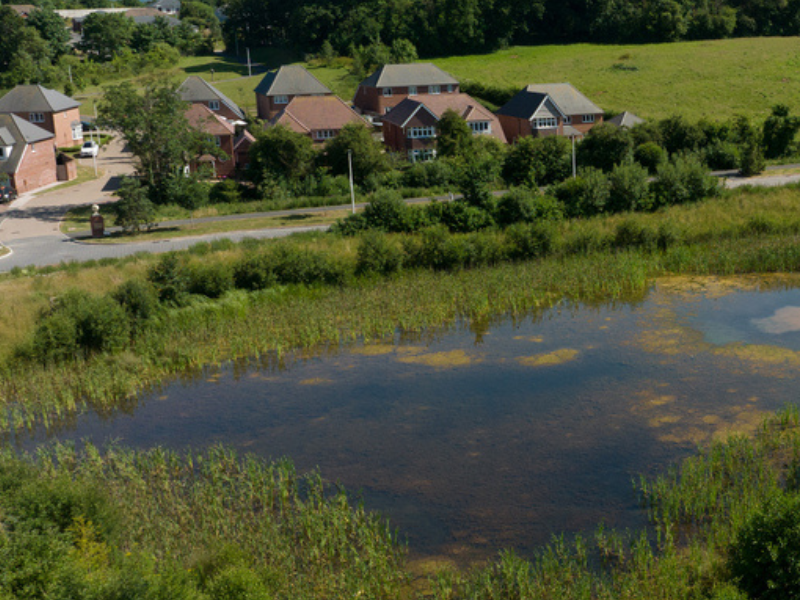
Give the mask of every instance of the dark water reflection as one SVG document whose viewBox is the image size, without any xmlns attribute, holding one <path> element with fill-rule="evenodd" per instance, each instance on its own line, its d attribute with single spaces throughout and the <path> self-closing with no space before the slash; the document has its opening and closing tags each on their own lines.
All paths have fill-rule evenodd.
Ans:
<svg viewBox="0 0 800 600">
<path fill-rule="evenodd" d="M 179 449 L 222 443 L 267 457 L 290 456 L 301 471 L 318 466 L 325 477 L 361 491 L 367 506 L 384 512 L 409 540 L 413 553 L 449 555 L 464 560 L 490 555 L 500 548 L 513 547 L 525 552 L 547 541 L 552 534 L 592 529 L 600 520 L 614 527 L 634 527 L 643 523 L 630 483 L 638 473 L 654 474 L 714 436 L 730 431 L 752 431 L 764 413 L 794 401 L 800 334 L 795 330 L 773 333 L 792 321 L 792 310 L 775 320 L 776 311 L 800 305 L 800 289 L 722 292 L 706 289 L 688 296 L 657 289 L 642 303 L 600 307 L 555 308 L 536 321 L 499 323 L 478 334 L 466 328 L 421 341 L 372 345 L 301 360 L 285 369 L 227 368 L 205 374 L 201 382 L 168 385 L 162 392 L 146 397 L 128 414 L 81 416 L 56 438 L 89 439 L 100 445 L 111 438 L 136 447 L 164 446 Z M 42 443 L 47 436 L 39 434 L 24 446 Z"/>
</svg>

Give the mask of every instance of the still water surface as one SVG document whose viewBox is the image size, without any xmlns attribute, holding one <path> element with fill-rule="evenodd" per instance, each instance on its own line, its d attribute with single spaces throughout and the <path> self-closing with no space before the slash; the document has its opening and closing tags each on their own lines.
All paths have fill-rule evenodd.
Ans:
<svg viewBox="0 0 800 600">
<path fill-rule="evenodd" d="M 640 473 L 656 474 L 700 444 L 731 431 L 752 432 L 764 414 L 795 400 L 800 352 L 800 289 L 760 289 L 752 284 L 740 289 L 708 280 L 696 286 L 660 284 L 643 301 L 594 307 L 563 305 L 521 322 L 503 321 L 478 333 L 465 328 L 439 333 L 423 341 L 390 340 L 384 344 L 360 346 L 297 360 L 285 368 L 227 367 L 206 372 L 193 382 L 170 384 L 157 393 L 141 397 L 128 414 L 86 414 L 56 434 L 38 434 L 24 446 L 45 442 L 45 438 L 88 439 L 99 445 L 113 439 L 134 447 L 196 448 L 222 443 L 267 457 L 291 456 L 300 471 L 319 467 L 324 477 L 360 491 L 367 506 L 383 511 L 408 539 L 413 554 L 449 556 L 462 561 L 489 556 L 504 546 L 526 552 L 546 542 L 554 533 L 590 530 L 601 521 L 613 527 L 635 527 L 644 523 L 630 482 Z"/>
</svg>

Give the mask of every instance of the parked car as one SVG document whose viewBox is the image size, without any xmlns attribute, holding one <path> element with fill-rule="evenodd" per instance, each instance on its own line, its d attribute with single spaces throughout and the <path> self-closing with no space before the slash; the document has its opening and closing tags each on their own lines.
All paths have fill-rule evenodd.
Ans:
<svg viewBox="0 0 800 600">
<path fill-rule="evenodd" d="M 92 141 L 87 141 L 82 145 L 80 153 L 80 157 L 97 157 L 99 150 L 99 146 L 96 142 Z"/>
<path fill-rule="evenodd" d="M 0 203 L 10 202 L 14 200 L 17 196 L 15 189 L 9 185 L 0 184 Z"/>
</svg>

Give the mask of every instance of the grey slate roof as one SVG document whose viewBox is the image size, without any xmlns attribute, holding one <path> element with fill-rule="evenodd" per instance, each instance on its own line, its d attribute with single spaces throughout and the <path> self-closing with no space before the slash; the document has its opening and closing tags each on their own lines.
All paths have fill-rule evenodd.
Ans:
<svg viewBox="0 0 800 600">
<path fill-rule="evenodd" d="M 16 173 L 24 153 L 25 147 L 29 144 L 54 138 L 53 134 L 13 114 L 0 114 L 0 136 L 3 140 L 5 146 L 13 146 L 9 159 L 0 162 L 0 172 L 11 175 Z"/>
<path fill-rule="evenodd" d="M 62 93 L 37 85 L 18 85 L 0 99 L 0 113 L 21 112 L 60 112 L 70 109 L 79 107 L 80 103 Z"/>
<path fill-rule="evenodd" d="M 207 102 L 213 100 L 218 100 L 236 114 L 241 119 L 245 118 L 243 111 L 230 99 L 205 80 L 198 76 L 189 76 L 179 87 L 177 91 L 183 101 L 190 102 Z"/>
<path fill-rule="evenodd" d="M 278 69 L 267 73 L 256 88 L 255 92 L 266 96 L 287 95 L 328 95 L 333 93 L 307 70 L 299 65 L 284 65 Z"/>
<path fill-rule="evenodd" d="M 381 67 L 360 83 L 360 86 L 371 87 L 397 87 L 437 85 L 459 85 L 458 80 L 431 63 L 410 63 L 408 64 L 389 64 Z"/>
<path fill-rule="evenodd" d="M 619 114 L 612 118 L 607 120 L 607 122 L 618 127 L 630 128 L 645 121 L 636 115 L 625 110 L 624 112 Z"/>
<path fill-rule="evenodd" d="M 604 112 L 569 83 L 559 83 L 557 84 L 540 84 L 530 85 L 523 89 L 507 103 L 496 112 L 501 114 L 530 120 L 548 96 L 565 115 L 599 114 Z"/>
</svg>

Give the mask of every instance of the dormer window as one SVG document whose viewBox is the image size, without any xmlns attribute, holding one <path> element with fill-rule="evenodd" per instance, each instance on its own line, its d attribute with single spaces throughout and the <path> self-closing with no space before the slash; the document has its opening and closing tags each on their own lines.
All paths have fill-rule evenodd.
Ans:
<svg viewBox="0 0 800 600">
<path fill-rule="evenodd" d="M 275 104 L 288 104 L 289 100 L 288 96 L 286 95 L 279 95 L 274 97 L 274 100 Z"/>
<path fill-rule="evenodd" d="M 385 97 L 389 97 L 393 96 L 393 92 L 392 88 L 383 88 L 383 96 Z"/>
<path fill-rule="evenodd" d="M 44 123 L 44 114 L 40 112 L 29 113 L 29 121 L 32 123 Z"/>
<path fill-rule="evenodd" d="M 13 146 L 0 146 L 0 161 L 3 161 L 8 160 L 11 154 Z"/>
<path fill-rule="evenodd" d="M 220 104 L 218 100 L 210 100 L 208 104 L 209 109 L 213 111 L 219 111 L 220 109 Z"/>
<path fill-rule="evenodd" d="M 474 122 L 470 122 L 469 125 L 472 131 L 473 135 L 486 134 L 491 134 L 491 123 L 488 121 L 476 121 Z"/>
</svg>

